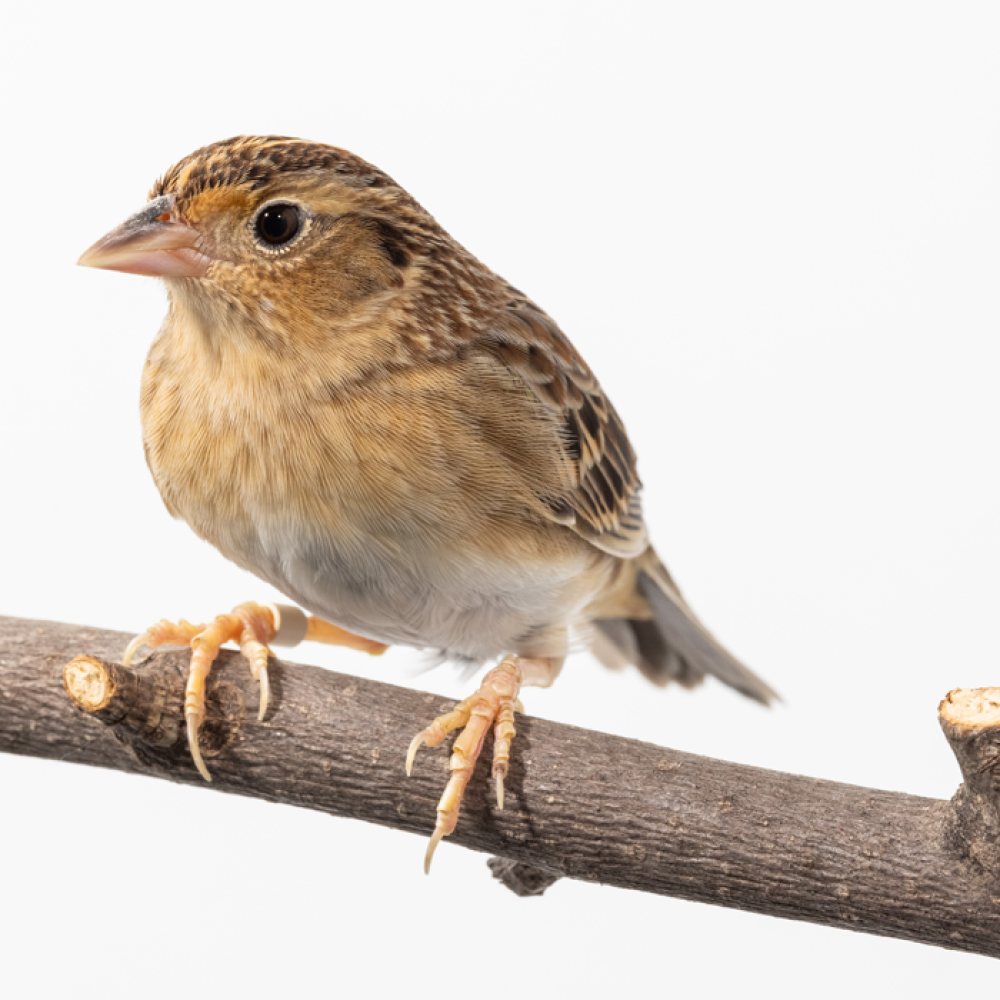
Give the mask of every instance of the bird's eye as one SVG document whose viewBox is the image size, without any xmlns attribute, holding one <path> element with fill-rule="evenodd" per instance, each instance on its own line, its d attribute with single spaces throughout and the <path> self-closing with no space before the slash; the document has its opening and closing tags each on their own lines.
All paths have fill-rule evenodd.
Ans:
<svg viewBox="0 0 1000 1000">
<path fill-rule="evenodd" d="M 268 206 L 259 213 L 255 222 L 256 233 L 266 244 L 278 246 L 289 242 L 298 232 L 300 228 L 300 212 L 294 205 L 278 203 Z"/>
</svg>

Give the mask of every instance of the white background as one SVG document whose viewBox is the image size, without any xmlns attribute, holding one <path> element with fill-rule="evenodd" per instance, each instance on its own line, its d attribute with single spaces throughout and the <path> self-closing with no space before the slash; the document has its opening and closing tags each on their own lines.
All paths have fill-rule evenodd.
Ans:
<svg viewBox="0 0 1000 1000">
<path fill-rule="evenodd" d="M 710 682 L 700 692 L 660 691 L 576 657 L 552 691 L 527 694 L 528 712 L 731 760 L 945 799 L 960 777 L 936 723 L 936 703 L 952 687 L 1000 683 L 995 617 L 1000 595 L 998 334 L 1000 21 L 995 3 L 342 4 L 322 3 L 26 6 L 3 15 L 2 316 L 0 612 L 138 631 L 161 616 L 201 619 L 271 591 L 226 563 L 164 512 L 142 461 L 137 410 L 139 369 L 166 301 L 155 280 L 74 268 L 79 252 L 141 205 L 154 178 L 195 147 L 240 132 L 275 132 L 343 145 L 386 169 L 483 260 L 538 300 L 575 340 L 621 411 L 639 454 L 653 539 L 694 605 L 720 637 L 785 695 L 786 705 L 767 712 Z M 933 996 L 953 987 L 994 995 L 997 967 L 985 958 L 566 881 L 540 899 L 518 900 L 490 880 L 482 857 L 445 843 L 425 879 L 421 839 L 355 822 L 67 764 L 0 756 L 0 973 L 7 996 L 210 996 Z M 459 697 L 471 690 L 447 669 L 413 679 L 414 654 L 397 650 L 377 662 L 349 652 L 303 647 L 294 656 Z M 100 876 L 113 853 L 114 881 Z"/>
</svg>

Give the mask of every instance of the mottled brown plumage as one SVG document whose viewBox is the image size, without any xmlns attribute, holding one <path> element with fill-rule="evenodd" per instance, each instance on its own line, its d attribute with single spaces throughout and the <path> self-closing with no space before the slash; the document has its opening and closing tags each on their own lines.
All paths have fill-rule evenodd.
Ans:
<svg viewBox="0 0 1000 1000">
<path fill-rule="evenodd" d="M 304 608 L 367 640 L 439 649 L 443 657 L 472 662 L 506 656 L 465 708 L 424 731 L 417 740 L 439 741 L 453 724 L 467 727 L 456 745 L 456 776 L 441 804 L 437 839 L 451 830 L 489 719 L 499 726 L 494 773 L 502 780 L 518 688 L 554 679 L 575 633 L 611 666 L 632 662 L 655 682 L 697 683 L 708 672 L 765 703 L 774 693 L 719 645 L 692 614 L 650 546 L 643 521 L 636 459 L 621 420 L 586 364 L 553 320 L 454 241 L 416 201 L 383 172 L 344 150 L 282 137 L 238 137 L 200 149 L 171 168 L 153 188 L 148 207 L 85 254 L 84 263 L 163 276 L 171 310 L 150 352 L 143 379 L 142 414 L 147 460 L 167 507 L 229 558 L 272 583 Z M 225 620 L 215 632 L 266 644 L 270 617 L 255 608 Z M 188 640 L 187 631 L 149 633 Z"/>
</svg>

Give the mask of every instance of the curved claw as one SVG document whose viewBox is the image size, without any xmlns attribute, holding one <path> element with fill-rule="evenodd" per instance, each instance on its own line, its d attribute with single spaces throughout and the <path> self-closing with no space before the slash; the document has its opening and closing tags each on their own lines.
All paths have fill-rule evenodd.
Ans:
<svg viewBox="0 0 1000 1000">
<path fill-rule="evenodd" d="M 498 809 L 503 810 L 504 804 L 504 776 L 502 772 L 495 774 L 497 797 L 497 801 Z"/>
<path fill-rule="evenodd" d="M 147 631 L 134 637 L 126 648 L 122 661 L 122 666 L 129 667 L 132 659 L 137 651 L 148 642 L 151 634 Z"/>
<path fill-rule="evenodd" d="M 190 752 L 196 767 L 201 775 L 206 781 L 211 782 L 212 778 L 203 760 L 200 750 L 198 740 L 198 731 L 200 727 L 200 723 L 194 716 L 189 715 L 187 719 L 187 733 Z"/>
<path fill-rule="evenodd" d="M 268 674 L 265 666 L 260 669 L 259 681 L 260 685 L 260 696 L 258 718 L 259 721 L 263 721 L 265 717 L 267 710 L 269 698 L 269 685 Z"/>
<path fill-rule="evenodd" d="M 438 823 L 430 839 L 425 855 L 424 864 L 424 873 L 429 874 L 432 859 L 437 846 L 445 834 L 442 826 Z"/>
<path fill-rule="evenodd" d="M 411 777 L 412 767 L 416 754 L 419 749 L 426 741 L 426 730 L 418 733 L 413 739 L 410 744 L 407 752 L 405 768 L 407 777 Z M 425 871 L 428 864 L 429 866 L 429 859 L 425 864 Z"/>
</svg>

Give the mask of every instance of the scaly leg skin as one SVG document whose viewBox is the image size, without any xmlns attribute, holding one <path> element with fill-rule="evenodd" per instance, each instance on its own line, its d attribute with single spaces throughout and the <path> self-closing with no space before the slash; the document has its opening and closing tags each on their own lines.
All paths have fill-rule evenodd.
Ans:
<svg viewBox="0 0 1000 1000">
<path fill-rule="evenodd" d="M 437 808 L 437 821 L 425 855 L 424 870 L 428 874 L 435 850 L 442 838 L 452 833 L 456 826 L 465 789 L 472 775 L 488 730 L 492 725 L 495 736 L 492 773 L 496 783 L 498 808 L 503 809 L 504 795 L 503 783 L 508 770 L 511 742 L 515 734 L 514 711 L 523 711 L 517 697 L 522 686 L 549 686 L 562 666 L 562 659 L 538 658 L 527 659 L 512 655 L 506 657 L 486 675 L 476 693 L 460 703 L 450 712 L 435 719 L 430 725 L 415 736 L 409 747 L 406 760 L 406 773 L 410 775 L 417 750 L 424 744 L 431 747 L 439 745 L 452 730 L 465 727 L 454 743 L 450 763 L 451 775 Z"/>
<path fill-rule="evenodd" d="M 123 657 L 123 665 L 127 667 L 140 646 L 155 647 L 166 644 L 191 646 L 192 652 L 184 707 L 189 747 L 195 765 L 205 781 L 212 781 L 199 749 L 198 733 L 205 717 L 205 694 L 207 677 L 222 645 L 228 641 L 236 641 L 249 664 L 253 677 L 260 683 L 259 719 L 263 720 L 267 710 L 269 694 L 267 663 L 270 652 L 267 644 L 273 640 L 280 644 L 293 645 L 304 639 L 351 647 L 377 656 L 389 648 L 384 644 L 354 635 L 320 619 L 306 616 L 294 608 L 249 602 L 238 606 L 229 614 L 218 615 L 210 625 L 194 625 L 182 619 L 176 624 L 164 619 L 131 641 Z M 290 630 L 296 632 L 291 641 L 280 642 L 279 633 L 285 634 L 281 624 L 284 616 L 295 619 Z"/>
</svg>

